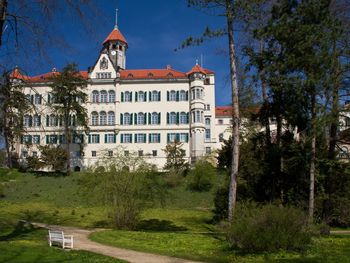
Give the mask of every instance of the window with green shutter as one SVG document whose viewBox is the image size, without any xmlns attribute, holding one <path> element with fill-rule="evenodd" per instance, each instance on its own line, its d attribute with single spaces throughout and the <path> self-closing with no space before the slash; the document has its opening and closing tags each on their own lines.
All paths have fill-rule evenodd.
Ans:
<svg viewBox="0 0 350 263">
<path fill-rule="evenodd" d="M 124 102 L 124 92 L 121 92 L 121 102 Z"/>
</svg>

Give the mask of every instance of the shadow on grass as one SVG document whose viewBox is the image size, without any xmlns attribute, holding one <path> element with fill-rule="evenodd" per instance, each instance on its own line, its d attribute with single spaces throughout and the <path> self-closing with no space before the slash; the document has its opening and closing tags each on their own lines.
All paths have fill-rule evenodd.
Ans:
<svg viewBox="0 0 350 263">
<path fill-rule="evenodd" d="M 67 174 L 63 172 L 55 171 L 34 171 L 36 172 L 29 171 L 31 172 L 26 172 L 29 173 L 37 177 L 63 177 L 67 176 Z"/>
<path fill-rule="evenodd" d="M 9 234 L 2 236 L 0 236 L 0 241 L 7 241 L 23 235 L 26 234 L 30 233 L 36 230 L 36 228 L 32 225 L 29 223 L 22 220 L 20 222 L 19 220 L 17 224 L 14 228 Z"/>
<path fill-rule="evenodd" d="M 185 231 L 188 229 L 187 228 L 180 226 L 176 226 L 172 221 L 166 220 L 150 219 L 148 220 L 144 220 L 140 221 L 136 228 L 137 230 L 142 231 L 157 231 L 172 232 Z"/>
</svg>

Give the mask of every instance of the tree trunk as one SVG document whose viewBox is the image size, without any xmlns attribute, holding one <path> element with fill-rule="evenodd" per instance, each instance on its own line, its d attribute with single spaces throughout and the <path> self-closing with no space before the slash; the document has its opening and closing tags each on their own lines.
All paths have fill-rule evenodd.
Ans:
<svg viewBox="0 0 350 263">
<path fill-rule="evenodd" d="M 10 147 L 11 147 L 8 136 L 9 136 L 8 133 L 7 129 L 5 126 L 4 133 L 5 145 L 6 149 L 7 159 L 7 164 L 8 168 L 12 168 L 12 159 Z M 5 120 L 6 122 L 6 117 Z"/>
<path fill-rule="evenodd" d="M 227 22 L 227 26 L 229 46 L 230 68 L 230 76 L 232 92 L 232 105 L 233 109 L 232 114 L 233 121 L 232 132 L 232 161 L 230 173 L 229 201 L 228 214 L 228 219 L 231 224 L 233 220 L 235 209 L 236 199 L 237 183 L 239 160 L 239 126 L 240 124 L 239 107 L 238 90 L 236 61 L 235 52 L 235 48 L 233 32 L 233 11 L 232 7 L 233 3 L 231 0 L 226 0 Z"/>
<path fill-rule="evenodd" d="M 312 135 L 311 144 L 311 148 L 310 169 L 310 175 L 309 196 L 309 223 L 313 223 L 314 207 L 314 194 L 315 176 L 315 172 L 316 152 L 316 116 L 315 107 L 316 101 L 315 94 L 312 94 L 311 103 L 311 137 Z"/>
<path fill-rule="evenodd" d="M 70 142 L 69 125 L 69 115 L 67 112 L 65 115 L 65 129 L 66 149 L 67 157 L 66 170 L 66 174 L 69 175 L 71 169 L 70 164 Z"/>
<path fill-rule="evenodd" d="M 263 105 L 265 108 L 265 110 L 268 106 L 269 105 L 267 95 L 267 87 L 266 82 L 263 76 L 263 70 L 260 70 L 259 73 L 262 89 L 262 93 Z M 269 114 L 265 114 L 267 113 L 265 111 L 264 116 L 265 135 L 266 136 L 265 141 L 266 139 L 266 145 L 269 146 L 270 146 L 271 142 L 271 135 L 269 119 Z M 260 55 L 262 55 L 264 50 L 263 41 L 264 40 L 260 40 Z"/>
<path fill-rule="evenodd" d="M 2 44 L 2 39 L 3 27 L 6 17 L 7 0 L 0 0 L 0 48 Z"/>
</svg>

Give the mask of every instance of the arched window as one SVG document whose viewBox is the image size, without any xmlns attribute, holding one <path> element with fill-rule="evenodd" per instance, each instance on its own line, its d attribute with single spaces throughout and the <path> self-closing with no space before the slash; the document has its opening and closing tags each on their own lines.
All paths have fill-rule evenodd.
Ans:
<svg viewBox="0 0 350 263">
<path fill-rule="evenodd" d="M 101 111 L 100 114 L 100 126 L 108 125 L 107 124 L 107 115 L 105 111 Z"/>
<path fill-rule="evenodd" d="M 97 126 L 98 124 L 98 117 L 99 117 L 97 112 L 92 112 L 91 115 L 91 125 L 93 126 Z"/>
<path fill-rule="evenodd" d="M 180 115 L 180 124 L 187 124 L 188 122 L 188 116 L 186 112 L 181 112 Z"/>
<path fill-rule="evenodd" d="M 169 124 L 176 124 L 176 113 L 175 112 L 172 112 L 170 113 Z"/>
<path fill-rule="evenodd" d="M 131 115 L 129 113 L 125 113 L 123 119 L 124 126 L 125 125 L 131 125 Z"/>
<path fill-rule="evenodd" d="M 32 117 L 29 115 L 25 115 L 24 118 L 24 124 L 23 122 L 24 127 L 31 127 L 32 125 Z"/>
<path fill-rule="evenodd" d="M 104 90 L 100 92 L 100 102 L 102 103 L 106 103 L 107 101 L 107 91 Z"/>
<path fill-rule="evenodd" d="M 113 111 L 109 111 L 108 114 L 108 125 L 114 125 L 115 123 L 115 113 Z"/>
<path fill-rule="evenodd" d="M 113 103 L 115 102 L 115 92 L 112 90 L 111 89 L 108 93 L 108 102 Z"/>
<path fill-rule="evenodd" d="M 151 96 L 151 101 L 160 101 L 159 96 L 159 95 L 158 91 L 152 91 Z"/>
<path fill-rule="evenodd" d="M 186 91 L 182 90 L 181 90 L 179 94 L 179 101 L 186 101 L 187 100 Z"/>
<path fill-rule="evenodd" d="M 98 103 L 99 101 L 99 92 L 95 90 L 92 92 L 92 102 L 94 103 Z"/>
<path fill-rule="evenodd" d="M 49 126 L 52 127 L 57 126 L 58 124 L 57 116 L 53 114 L 52 113 L 49 117 Z"/>
<path fill-rule="evenodd" d="M 157 112 L 153 112 L 151 116 L 151 124 L 159 124 L 159 114 Z"/>
<path fill-rule="evenodd" d="M 210 121 L 211 123 L 210 118 L 206 118 L 205 120 L 205 124 L 208 125 L 210 125 Z"/>
<path fill-rule="evenodd" d="M 176 101 L 176 91 L 172 90 L 173 91 L 170 91 L 169 101 Z"/>
<path fill-rule="evenodd" d="M 144 113 L 141 112 L 137 114 L 137 124 L 140 125 L 144 125 L 145 123 L 145 117 Z"/>
<path fill-rule="evenodd" d="M 34 119 L 34 125 L 35 127 L 39 127 L 41 124 L 41 119 L 40 115 L 36 115 L 38 114 L 34 115 L 33 121 Z"/>
<path fill-rule="evenodd" d="M 124 94 L 124 101 L 127 102 L 131 102 L 132 100 L 131 96 L 131 92 L 126 91 Z"/>
<path fill-rule="evenodd" d="M 41 95 L 37 94 L 35 94 L 34 100 L 34 104 L 41 104 Z"/>
<path fill-rule="evenodd" d="M 143 91 L 139 91 L 138 94 L 138 98 L 137 98 L 139 102 L 144 102 L 145 100 L 145 93 Z"/>
</svg>

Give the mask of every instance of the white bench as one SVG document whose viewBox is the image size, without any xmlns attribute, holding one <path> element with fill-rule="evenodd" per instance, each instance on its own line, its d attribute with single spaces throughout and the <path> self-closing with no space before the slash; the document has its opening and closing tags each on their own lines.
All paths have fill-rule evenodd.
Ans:
<svg viewBox="0 0 350 263">
<path fill-rule="evenodd" d="M 49 245 L 52 246 L 53 244 L 57 244 L 63 248 L 73 248 L 73 236 L 71 235 L 65 235 L 63 231 L 49 230 Z"/>
</svg>

